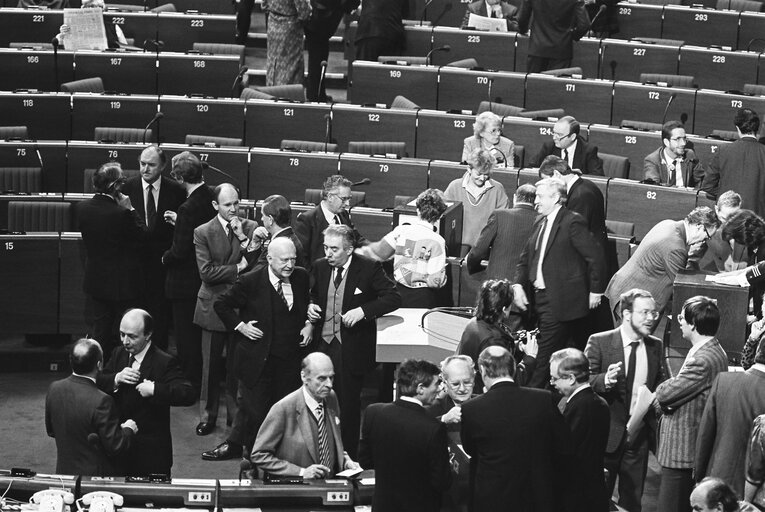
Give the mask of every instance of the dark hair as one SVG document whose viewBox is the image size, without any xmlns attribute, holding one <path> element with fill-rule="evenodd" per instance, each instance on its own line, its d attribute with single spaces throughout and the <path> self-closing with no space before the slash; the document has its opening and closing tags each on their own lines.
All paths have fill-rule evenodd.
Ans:
<svg viewBox="0 0 765 512">
<path fill-rule="evenodd" d="M 203 167 L 201 162 L 196 155 L 188 151 L 183 151 L 172 158 L 172 173 L 176 176 L 182 178 L 184 182 L 192 184 L 201 183 L 203 179 Z"/>
<path fill-rule="evenodd" d="M 765 240 L 765 221 L 761 217 L 751 210 L 741 209 L 732 214 L 722 229 L 722 236 L 723 240 L 728 241 L 732 239 L 738 243 L 747 247 L 750 251 L 760 246 Z"/>
<path fill-rule="evenodd" d="M 503 309 L 512 304 L 513 298 L 512 283 L 506 279 L 499 280 L 491 279 L 483 282 L 479 291 L 474 315 L 477 319 L 493 325 L 499 322 L 503 315 Z"/>
<path fill-rule="evenodd" d="M 443 197 L 443 193 L 439 189 L 430 188 L 419 194 L 416 200 L 416 206 L 420 213 L 420 217 L 427 222 L 434 223 L 441 218 L 447 207 Z"/>
<path fill-rule="evenodd" d="M 720 221 L 713 209 L 709 207 L 704 206 L 695 208 L 685 217 L 685 221 L 689 224 L 698 224 L 703 225 L 706 229 L 712 228 L 716 229 L 720 227 Z"/>
<path fill-rule="evenodd" d="M 93 175 L 92 180 L 93 189 L 98 193 L 111 194 L 112 190 L 121 186 L 124 181 L 124 175 L 120 163 L 116 162 L 109 162 L 100 166 Z"/>
<path fill-rule="evenodd" d="M 531 184 L 523 184 L 516 189 L 514 196 L 517 202 L 521 202 L 526 203 L 533 204 L 535 199 L 536 191 L 536 187 Z"/>
<path fill-rule="evenodd" d="M 573 173 L 567 161 L 555 155 L 548 155 L 541 163 L 539 169 L 539 177 L 553 177 L 554 171 L 558 171 L 563 176 Z"/>
<path fill-rule="evenodd" d="M 748 108 L 739 108 L 734 118 L 734 125 L 744 134 L 756 135 L 759 131 L 760 125 L 760 120 L 756 111 Z"/>
<path fill-rule="evenodd" d="M 661 130 L 662 137 L 662 141 L 665 139 L 671 139 L 671 135 L 673 130 L 680 128 L 684 128 L 684 124 L 677 120 L 671 120 L 664 123 Z"/>
<path fill-rule="evenodd" d="M 282 195 L 270 195 L 264 201 L 262 207 L 262 216 L 271 216 L 276 224 L 280 227 L 285 227 L 290 225 L 291 221 L 291 210 L 290 203 Z"/>
<path fill-rule="evenodd" d="M 580 125 L 578 121 L 572 116 L 564 116 L 559 119 L 559 121 L 565 121 L 569 126 L 569 134 L 573 133 L 574 134 L 579 135 L 580 131 Z"/>
<path fill-rule="evenodd" d="M 714 336 L 717 332 L 720 322 L 720 312 L 715 300 L 705 296 L 695 296 L 686 300 L 682 308 L 682 312 L 686 322 L 690 325 L 695 327 L 697 332 L 701 335 L 708 336 Z"/>
<path fill-rule="evenodd" d="M 412 397 L 416 395 L 418 385 L 429 386 L 433 383 L 433 379 L 437 378 L 440 373 L 439 367 L 428 361 L 420 359 L 407 359 L 402 362 L 397 371 L 396 376 L 396 384 L 398 392 L 403 396 Z"/>
<path fill-rule="evenodd" d="M 712 508 L 718 505 L 722 505 L 724 512 L 735 512 L 739 510 L 738 498 L 736 494 L 730 486 L 726 482 L 719 478 L 713 477 L 706 477 L 697 485 L 710 484 L 706 496 L 706 504 L 707 508 Z"/>
<path fill-rule="evenodd" d="M 216 186 L 213 191 L 213 196 L 216 202 L 219 203 L 219 197 L 222 191 L 227 188 L 233 189 L 236 193 L 238 198 L 240 198 L 240 193 L 239 189 L 232 184 L 228 183 L 223 183 Z"/>
<path fill-rule="evenodd" d="M 73 372 L 80 375 L 86 375 L 91 373 L 96 370 L 98 363 L 103 360 L 103 353 L 100 345 L 96 340 L 88 338 L 81 338 L 73 345 L 69 355 L 69 361 Z"/>
<path fill-rule="evenodd" d="M 327 199 L 328 194 L 336 188 L 341 187 L 346 187 L 350 188 L 352 186 L 352 182 L 339 174 L 335 174 L 337 175 L 332 175 L 326 178 L 323 184 L 323 187 L 321 195 L 322 199 Z"/>
<path fill-rule="evenodd" d="M 505 348 L 497 345 L 485 348 L 480 354 L 478 358 L 478 364 L 479 368 L 483 368 L 482 374 L 484 378 L 495 378 L 508 377 L 513 378 L 515 374 L 515 361 L 513 355 Z"/>
<path fill-rule="evenodd" d="M 626 310 L 631 311 L 633 310 L 634 303 L 636 299 L 641 298 L 646 298 L 653 299 L 652 294 L 648 291 L 636 288 L 633 288 L 621 294 L 620 299 L 619 307 L 622 312 Z"/>
<path fill-rule="evenodd" d="M 552 354 L 550 360 L 550 364 L 555 361 L 559 361 L 558 372 L 562 377 L 573 375 L 577 383 L 583 383 L 588 381 L 590 376 L 590 369 L 589 360 L 582 351 L 575 348 L 566 348 L 557 351 Z"/>
<path fill-rule="evenodd" d="M 144 336 L 148 336 L 152 334 L 154 328 L 153 321 L 153 317 L 146 311 L 142 309 L 136 308 L 132 308 L 125 311 L 122 316 L 123 317 L 131 312 L 136 311 L 140 312 L 143 319 L 143 332 Z"/>
<path fill-rule="evenodd" d="M 354 247 L 355 241 L 355 236 L 353 230 L 349 226 L 342 224 L 330 224 L 323 232 L 324 239 L 328 236 L 339 236 L 343 240 L 344 248 Z"/>
<path fill-rule="evenodd" d="M 148 150 L 152 150 L 156 153 L 159 158 L 161 167 L 166 166 L 167 158 L 164 151 L 158 146 L 153 144 L 148 146 L 142 151 L 144 152 Z"/>
</svg>

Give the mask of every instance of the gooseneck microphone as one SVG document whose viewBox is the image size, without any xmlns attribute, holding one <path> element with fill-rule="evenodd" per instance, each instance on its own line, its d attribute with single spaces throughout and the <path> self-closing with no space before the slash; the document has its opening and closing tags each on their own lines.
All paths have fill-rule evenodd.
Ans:
<svg viewBox="0 0 765 512">
<path fill-rule="evenodd" d="M 325 131 L 324 152 L 327 153 L 328 151 L 328 145 L 330 141 L 331 121 L 331 114 L 324 114 L 325 124 Z"/>
<path fill-rule="evenodd" d="M 54 92 L 58 92 L 60 87 L 59 82 L 58 56 L 58 51 L 60 42 L 57 36 L 50 41 L 53 47 L 54 73 Z"/>
<path fill-rule="evenodd" d="M 203 171 L 208 169 L 213 171 L 218 174 L 227 178 L 231 181 L 228 181 L 238 189 L 240 189 L 238 181 L 230 174 L 214 166 L 213 166 L 206 162 L 201 162 Z"/>
<path fill-rule="evenodd" d="M 326 60 L 320 62 L 321 67 L 320 78 L 318 86 L 317 97 L 320 102 L 322 99 L 322 90 L 324 83 L 327 68 L 328 64 Z M 324 100 L 326 101 L 326 97 Z"/>
<path fill-rule="evenodd" d="M 662 118 L 662 125 L 665 123 L 668 112 L 668 110 L 671 104 L 674 100 L 676 96 L 676 93 L 671 93 L 664 110 Z"/>
<path fill-rule="evenodd" d="M 239 96 L 236 92 L 237 85 L 242 81 L 243 77 L 249 69 L 247 66 L 241 66 L 235 79 L 232 86 L 232 97 L 235 98 Z"/>
<path fill-rule="evenodd" d="M 424 22 L 424 19 L 426 15 L 427 9 L 431 4 L 434 0 L 427 0 L 423 8 L 419 22 L 419 26 L 422 26 Z"/>
<path fill-rule="evenodd" d="M 488 93 L 489 110 L 492 111 L 492 96 L 493 78 L 489 76 L 488 81 L 488 90 L 487 95 Z"/>
<path fill-rule="evenodd" d="M 352 184 L 352 186 L 357 186 L 366 185 L 370 184 L 372 180 L 369 178 L 365 178 L 361 180 Z"/>
<path fill-rule="evenodd" d="M 598 10 L 597 12 L 589 22 L 588 31 L 591 30 L 592 27 L 597 19 L 604 13 L 607 8 L 606 5 L 601 5 Z"/>
<path fill-rule="evenodd" d="M 163 112 L 157 112 L 151 120 L 146 126 L 144 130 L 142 140 L 143 140 L 143 144 L 146 144 L 146 136 L 149 129 L 154 124 L 160 119 L 164 117 L 164 116 Z M 159 138 L 157 133 L 156 141 L 158 142 Z"/>
<path fill-rule="evenodd" d="M 430 66 L 431 62 L 431 57 L 433 53 L 440 52 L 450 52 L 451 50 L 451 46 L 449 45 L 443 45 L 443 46 L 436 48 L 432 49 L 428 52 L 426 56 L 426 60 L 425 64 Z"/>
<path fill-rule="evenodd" d="M 490 152 L 495 151 L 499 153 L 502 155 L 504 162 L 504 167 L 507 168 L 508 166 L 508 161 L 507 157 L 504 153 L 504 152 L 499 149 L 499 147 L 495 146 L 490 149 Z"/>
</svg>

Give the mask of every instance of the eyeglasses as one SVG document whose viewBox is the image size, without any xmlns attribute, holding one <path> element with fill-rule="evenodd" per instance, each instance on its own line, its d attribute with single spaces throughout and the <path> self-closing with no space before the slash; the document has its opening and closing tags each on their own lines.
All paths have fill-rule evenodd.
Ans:
<svg viewBox="0 0 765 512">
<path fill-rule="evenodd" d="M 711 236 L 706 227 L 706 226 L 701 225 L 704 231 L 706 236 L 705 240 L 711 239 Z"/>
<path fill-rule="evenodd" d="M 474 387 L 474 381 L 470 380 L 460 381 L 453 382 L 448 380 L 443 380 L 443 382 L 447 384 L 451 389 L 456 389 L 465 388 L 465 389 Z"/>
<path fill-rule="evenodd" d="M 555 384 L 557 381 L 570 378 L 571 376 L 572 375 L 567 375 L 559 377 L 556 377 L 551 375 L 550 378 L 550 384 Z"/>
<path fill-rule="evenodd" d="M 641 311 L 636 311 L 632 313 L 634 314 L 653 318 L 657 318 L 661 315 L 658 311 L 654 310 L 639 310 Z"/>
<path fill-rule="evenodd" d="M 555 139 L 562 139 L 570 136 L 571 134 L 572 136 L 572 132 L 570 132 L 566 134 L 562 134 L 555 132 L 553 132 L 552 137 Z"/>
<path fill-rule="evenodd" d="M 330 195 L 332 195 L 336 197 L 342 202 L 350 202 L 350 201 L 352 198 L 352 196 L 341 196 L 335 193 L 331 193 Z"/>
</svg>

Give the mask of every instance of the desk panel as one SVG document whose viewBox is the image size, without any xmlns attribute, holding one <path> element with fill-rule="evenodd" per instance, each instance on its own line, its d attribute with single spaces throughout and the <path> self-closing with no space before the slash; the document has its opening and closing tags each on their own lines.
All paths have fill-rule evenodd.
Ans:
<svg viewBox="0 0 765 512">
<path fill-rule="evenodd" d="M 718 49 L 683 46 L 680 51 L 679 74 L 694 76 L 696 85 L 705 89 L 714 89 L 723 91 L 732 90 L 742 90 L 744 85 L 756 83 L 757 79 L 758 63 L 759 54 L 754 52 L 747 52 L 725 51 Z"/>
<path fill-rule="evenodd" d="M 661 38 L 662 14 L 663 6 L 659 5 L 647 5 L 624 2 L 620 2 L 617 7 L 617 17 L 619 29 L 619 38 L 628 39 L 639 37 L 654 38 Z"/>
<path fill-rule="evenodd" d="M 81 193 L 86 191 L 86 182 L 85 169 L 98 169 L 102 164 L 112 161 L 119 162 L 123 169 L 139 169 L 139 157 L 145 146 L 139 143 L 132 144 L 122 143 L 103 143 L 92 141 L 71 141 L 68 147 L 68 160 L 66 193 Z M 88 191 L 92 185 L 88 183 Z"/>
<path fill-rule="evenodd" d="M 401 109 L 386 109 L 370 107 L 362 107 L 353 105 L 335 104 L 332 109 L 332 142 L 337 142 L 339 151 L 348 151 L 348 141 L 406 142 L 407 156 L 413 157 L 415 153 L 416 123 L 417 111 Z"/>
<path fill-rule="evenodd" d="M 0 112 L 2 112 L 2 123 L 6 126 L 27 126 L 30 139 L 37 140 L 66 140 L 70 138 L 70 95 L 65 93 L 52 93 L 0 92 Z"/>
<path fill-rule="evenodd" d="M 390 104 L 397 95 L 403 95 L 421 107 L 435 109 L 437 104 L 438 67 L 433 66 L 407 66 L 391 65 L 362 61 L 354 61 L 352 66 L 353 70 L 353 78 L 348 91 L 349 101 L 355 104 L 370 104 L 381 103 Z"/>
<path fill-rule="evenodd" d="M 428 188 L 428 160 L 408 158 L 400 159 L 393 159 L 346 153 L 340 156 L 340 173 L 353 182 L 358 182 L 366 178 L 370 179 L 371 183 L 367 186 L 357 188 L 357 190 L 366 192 L 366 206 L 377 208 L 393 208 L 395 195 L 415 196 L 424 190 Z"/>
<path fill-rule="evenodd" d="M 42 192 L 64 193 L 66 186 L 67 158 L 67 142 L 57 142 L 53 141 L 45 142 L 23 141 L 0 141 L 0 167 L 42 167 Z M 0 223 L 0 226 L 6 226 L 8 223 Z"/>
<path fill-rule="evenodd" d="M 751 96 L 740 94 L 731 94 L 720 91 L 700 90 L 696 97 L 696 115 L 693 132 L 700 135 L 709 135 L 714 130 L 730 130 L 733 126 L 733 120 L 738 108 L 750 108 L 757 112 L 765 112 L 765 96 Z"/>
<path fill-rule="evenodd" d="M 238 55 L 184 54 L 176 53 L 160 53 L 158 58 L 159 64 L 157 75 L 157 90 L 159 95 L 199 95 L 213 97 L 227 98 L 232 96 L 232 90 L 231 85 L 240 69 L 240 60 Z"/>
<path fill-rule="evenodd" d="M 691 130 L 693 126 L 696 89 L 669 87 L 663 87 L 656 85 L 646 85 L 630 82 L 616 82 L 614 87 L 612 125 L 619 126 L 623 120 L 628 120 L 661 123 L 664 115 L 664 111 L 670 99 L 671 95 L 675 96 L 666 114 L 666 120 L 676 119 L 684 122 L 687 130 Z"/>
<path fill-rule="evenodd" d="M 290 201 L 303 201 L 306 188 L 320 188 L 326 177 L 338 173 L 339 167 L 339 154 L 333 153 L 305 153 L 256 148 L 250 152 L 250 173 L 248 198 L 256 200 L 263 199 L 272 194 L 281 194 Z"/>
<path fill-rule="evenodd" d="M 678 74 L 678 64 L 679 46 L 651 44 L 613 39 L 604 39 L 602 47 L 602 65 L 600 69 L 600 78 L 615 80 L 621 80 L 639 82 L 641 73 Z"/>
<path fill-rule="evenodd" d="M 572 66 L 582 68 L 583 78 L 602 78 L 599 72 L 601 63 L 601 39 L 587 37 L 574 42 L 573 47 Z"/>
<path fill-rule="evenodd" d="M 461 161 L 465 138 L 473 135 L 472 125 L 475 119 L 473 115 L 453 114 L 429 110 L 418 111 L 417 130 L 417 143 L 416 158 L 423 158 L 445 160 L 457 162 Z"/>
<path fill-rule="evenodd" d="M 232 14 L 233 10 L 232 6 L 225 2 L 221 2 L 218 0 L 173 0 L 179 12 L 196 11 L 200 13 L 217 14 Z"/>
<path fill-rule="evenodd" d="M 469 0 L 434 0 L 425 10 L 425 20 L 431 22 L 433 26 L 459 27 L 461 25 Z"/>
<path fill-rule="evenodd" d="M 267 100 L 247 100 L 246 106 L 245 123 L 246 146 L 253 146 L 279 149 L 282 139 L 324 142 L 327 128 L 327 117 L 331 110 L 331 105 L 324 103 L 295 103 Z"/>
<path fill-rule="evenodd" d="M 48 10 L 5 8 L 0 11 L 0 46 L 8 47 L 10 42 L 50 42 L 53 36 L 57 34 L 63 21 L 63 10 Z"/>
<path fill-rule="evenodd" d="M 96 77 L 101 77 L 106 91 L 129 94 L 157 94 L 157 70 L 156 53 L 134 53 L 107 51 L 78 51 L 75 55 L 75 80 Z"/>
<path fill-rule="evenodd" d="M 352 501 L 353 487 L 350 481 L 340 479 L 331 481 L 315 480 L 307 480 L 301 484 L 289 484 L 275 485 L 265 484 L 259 480 L 220 480 L 220 486 L 218 503 L 220 507 L 252 508 L 256 507 L 264 511 L 287 510 L 295 511 L 322 510 L 336 510 L 342 512 L 353 510 Z"/>
<path fill-rule="evenodd" d="M 52 50 L 43 50 L 0 48 L 0 67 L 3 71 L 0 75 L 0 90 L 34 89 L 42 91 L 58 91 L 60 83 L 74 80 L 74 52 L 58 51 L 58 75 L 59 85 L 56 82 L 54 54 Z"/>
<path fill-rule="evenodd" d="M 157 96 L 119 95 L 95 95 L 87 93 L 75 93 L 72 98 L 72 140 L 95 140 L 94 135 L 95 126 L 103 126 L 144 129 L 158 111 L 158 100 Z M 154 138 L 158 134 L 156 126 L 153 126 Z M 149 136 L 147 142 L 153 142 Z"/>
<path fill-rule="evenodd" d="M 203 170 L 205 184 L 213 187 L 223 183 L 232 183 L 243 192 L 249 190 L 249 152 L 247 147 L 231 147 L 221 148 L 198 146 L 191 146 L 180 144 L 161 144 L 162 149 L 166 152 L 168 161 L 183 151 L 190 151 L 198 156 L 201 162 L 212 167 Z"/>
<path fill-rule="evenodd" d="M 692 136 L 687 140 L 693 143 L 693 148 L 699 161 L 704 165 L 704 168 L 706 168 L 712 157 L 719 149 L 723 145 L 732 143 L 733 142 L 709 138 Z"/>
<path fill-rule="evenodd" d="M 485 69 L 509 71 L 514 70 L 515 50 L 515 40 L 516 34 L 512 32 L 487 32 L 467 30 L 461 30 L 457 28 L 437 27 L 433 32 L 433 48 L 438 48 L 448 44 L 452 49 L 448 52 L 436 52 L 432 54 L 432 64 L 442 66 L 460 59 L 475 58 L 479 66 Z M 466 6 L 462 6 L 463 14 Z"/>
<path fill-rule="evenodd" d="M 555 123 L 547 121 L 537 121 L 525 118 L 508 116 L 503 118 L 503 132 L 504 136 L 514 141 L 515 144 L 524 146 L 525 152 L 525 165 L 529 166 L 536 157 L 544 142 L 552 138 L 552 128 Z M 586 131 L 583 125 L 581 131 L 584 136 Z"/>
<path fill-rule="evenodd" d="M 625 129 L 600 125 L 589 125 L 589 143 L 598 146 L 599 152 L 620 155 L 630 159 L 630 176 L 632 180 L 639 181 L 643 179 L 643 164 L 645 156 L 652 152 L 662 145 L 660 132 L 654 132 Z"/>
<path fill-rule="evenodd" d="M 163 51 L 171 52 L 191 50 L 194 42 L 217 43 L 233 43 L 235 20 L 235 15 L 210 15 L 188 14 L 177 12 L 163 12 L 158 15 L 157 23 L 159 40 L 164 42 Z M 236 74 L 230 76 L 232 83 Z"/>
<path fill-rule="evenodd" d="M 158 26 L 157 13 L 151 12 L 119 11 L 107 10 L 104 14 L 104 22 L 119 26 L 126 38 L 130 38 L 134 39 L 134 46 L 155 51 L 156 47 L 150 43 L 158 39 L 157 34 Z M 176 1 L 176 7 L 181 7 L 179 6 Z"/>
<path fill-rule="evenodd" d="M 178 96 L 162 96 L 160 100 L 160 110 L 165 116 L 159 121 L 160 141 L 165 142 L 184 143 L 186 134 L 203 135 L 244 139 L 244 101 L 231 99 L 190 98 Z"/>
<path fill-rule="evenodd" d="M 403 53 L 406 56 L 426 56 L 428 52 L 432 49 L 433 27 L 429 26 L 404 26 L 405 36 L 405 47 Z M 414 12 L 410 12 L 411 17 L 415 16 Z"/>
<path fill-rule="evenodd" d="M 58 289 L 59 267 L 58 257 L 59 249 L 59 235 L 51 233 L 30 235 L 0 235 L 0 268 L 14 270 L 3 272 L 3 287 L 4 293 L 0 294 L 0 323 L 5 334 L 48 334 L 57 332 L 59 294 Z"/>
<path fill-rule="evenodd" d="M 450 67 L 442 67 L 440 73 L 438 91 L 438 110 L 468 110 L 476 112 L 481 101 L 489 101 L 522 107 L 524 103 L 525 83 L 525 73 L 476 71 Z"/>
<path fill-rule="evenodd" d="M 83 290 L 84 271 L 86 256 L 86 252 L 80 233 L 62 233 L 61 242 L 60 265 L 61 271 L 59 288 L 61 296 L 59 316 L 59 332 L 72 334 L 76 336 L 82 336 L 89 331 L 94 319 L 92 301 Z"/>
<path fill-rule="evenodd" d="M 734 11 L 719 11 L 714 9 L 694 8 L 677 5 L 666 5 L 663 12 L 662 38 L 669 39 L 683 40 L 686 44 L 704 46 L 718 46 L 735 48 L 737 44 L 739 13 Z"/>
<path fill-rule="evenodd" d="M 761 38 L 763 33 L 765 33 L 765 13 L 753 12 L 740 12 L 737 49 L 742 50 L 748 50 L 749 42 L 755 39 Z M 750 48 L 757 50 L 763 48 L 763 43 L 755 41 Z"/>
<path fill-rule="evenodd" d="M 527 68 L 529 41 L 529 36 L 516 33 L 515 63 L 514 71 L 519 72 L 526 72 Z"/>
<path fill-rule="evenodd" d="M 612 91 L 614 83 L 610 80 L 561 78 L 539 74 L 529 74 L 526 83 L 526 97 L 525 108 L 529 110 L 536 110 L 562 108 L 566 114 L 575 117 L 581 122 L 611 124 L 611 103 Z"/>
</svg>

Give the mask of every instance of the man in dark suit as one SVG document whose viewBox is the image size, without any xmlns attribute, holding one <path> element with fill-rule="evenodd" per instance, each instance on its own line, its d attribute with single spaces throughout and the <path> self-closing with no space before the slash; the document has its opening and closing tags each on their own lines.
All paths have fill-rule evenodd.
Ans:
<svg viewBox="0 0 765 512">
<path fill-rule="evenodd" d="M 360 462 L 363 467 L 375 470 L 375 490 L 372 507 L 377 512 L 440 512 L 442 493 L 447 490 L 451 482 L 446 426 L 428 414 L 423 407 L 431 404 L 437 395 L 439 386 L 438 367 L 424 360 L 407 359 L 397 369 L 396 384 L 399 397 L 394 403 L 370 405 L 365 412 L 360 449 Z"/>
<path fill-rule="evenodd" d="M 515 365 L 513 355 L 503 347 L 493 346 L 482 350 L 478 361 L 479 369 L 488 392 L 467 402 L 462 407 L 462 439 L 465 452 L 470 455 L 471 509 L 477 512 L 502 510 L 548 512 L 556 511 L 556 497 L 560 494 L 550 491 L 561 487 L 556 470 L 566 468 L 570 459 L 569 436 L 561 415 L 554 405 L 552 394 L 548 391 L 519 387 L 513 380 Z"/>
<path fill-rule="evenodd" d="M 146 476 L 150 474 L 165 474 L 170 476 L 173 460 L 170 424 L 170 406 L 191 406 L 196 400 L 195 388 L 184 377 L 177 359 L 151 344 L 153 319 L 145 310 L 133 309 L 125 312 L 120 324 L 122 346 L 115 349 L 109 361 L 97 378 L 98 388 L 114 397 L 122 420 L 133 417 L 139 429 L 126 460 L 126 474 L 130 476 Z"/>
<path fill-rule="evenodd" d="M 537 73 L 552 69 L 560 69 L 570 67 L 573 54 L 573 42 L 579 40 L 587 31 L 590 27 L 589 19 L 582 0 L 523 0 L 520 7 L 519 20 L 519 32 L 526 33 L 531 28 L 526 71 L 530 73 Z"/>
<path fill-rule="evenodd" d="M 537 183 L 535 204 L 540 215 L 520 257 L 513 280 L 514 304 L 524 311 L 530 306 L 529 295 L 539 319 L 540 335 L 536 369 L 527 386 L 542 388 L 549 382 L 549 356 L 555 351 L 568 346 L 584 346 L 586 341 L 586 319 L 590 310 L 598 307 L 605 287 L 605 267 L 602 250 L 588 229 L 584 218 L 562 206 L 565 196 L 565 185 L 559 180 L 547 178 Z"/>
<path fill-rule="evenodd" d="M 159 348 L 166 350 L 168 345 L 169 305 L 165 294 L 166 272 L 161 260 L 163 254 L 171 245 L 173 238 L 173 226 L 164 219 L 164 212 L 176 212 L 186 198 L 185 190 L 178 182 L 162 174 L 166 165 L 166 155 L 158 146 L 152 145 L 143 150 L 139 158 L 140 176 L 127 179 L 121 191 L 128 196 L 148 230 L 147 248 L 142 252 L 141 264 L 144 274 L 144 294 L 142 300 L 145 307 L 155 320 L 155 330 L 153 341 Z"/>
<path fill-rule="evenodd" d="M 405 45 L 405 35 L 402 20 L 409 19 L 409 2 L 405 0 L 364 0 L 361 6 L 355 40 L 356 50 L 356 60 L 376 61 L 379 56 L 390 56 L 401 55 Z"/>
<path fill-rule="evenodd" d="M 70 475 L 114 476 L 122 474 L 122 464 L 137 430 L 136 422 L 129 418 L 120 424 L 119 413 L 112 397 L 99 390 L 96 385 L 96 377 L 102 366 L 103 354 L 100 346 L 96 340 L 84 338 L 77 341 L 72 347 L 69 357 L 72 373 L 69 377 L 52 383 L 46 396 L 45 415 L 46 429 L 49 436 L 55 438 L 57 450 L 56 473 Z"/>
<path fill-rule="evenodd" d="M 117 343 L 117 322 L 125 309 L 139 305 L 142 296 L 143 272 L 140 254 L 147 237 L 147 228 L 132 205 L 129 197 L 121 193 L 124 175 L 119 163 L 111 162 L 101 166 L 93 175 L 94 197 L 76 204 L 76 215 L 87 255 L 83 288 L 93 301 L 94 322 L 93 337 L 109 352 Z"/>
<path fill-rule="evenodd" d="M 470 14 L 486 17 L 500 19 L 505 19 L 507 23 L 507 31 L 518 32 L 518 22 L 517 18 L 518 12 L 518 8 L 507 2 L 499 0 L 479 0 L 468 4 L 467 9 L 460 28 L 466 29 L 469 25 Z M 491 12 L 488 11 L 490 6 Z"/>
<path fill-rule="evenodd" d="M 342 434 L 345 448 L 353 458 L 357 450 L 361 409 L 360 398 L 364 377 L 376 366 L 376 318 L 391 312 L 401 306 L 401 298 L 393 282 L 384 271 L 380 263 L 353 254 L 354 234 L 350 227 L 341 224 L 328 226 L 324 232 L 324 249 L 326 257 L 316 261 L 312 271 L 311 305 L 308 310 L 310 320 L 316 323 L 314 348 L 331 356 L 336 373 L 337 390 L 341 408 L 341 417 L 344 426 Z"/>
<path fill-rule="evenodd" d="M 261 269 L 268 265 L 267 258 L 267 248 L 271 240 L 281 237 L 289 238 L 295 244 L 297 259 L 295 265 L 304 268 L 308 267 L 301 241 L 295 234 L 291 226 L 291 220 L 292 214 L 289 202 L 282 195 L 271 195 L 264 200 L 261 209 L 261 221 L 263 225 L 255 229 L 255 236 L 263 241 L 261 248 L 257 251 L 258 257 L 253 270 Z"/>
<path fill-rule="evenodd" d="M 473 393 L 475 382 L 475 365 L 471 357 L 466 355 L 453 355 L 446 358 L 441 364 L 441 379 L 446 392 L 442 397 L 438 398 L 430 405 L 426 406 L 426 410 L 433 416 L 447 426 L 450 437 L 460 444 L 461 416 L 461 406 L 468 400 L 474 397 Z"/>
<path fill-rule="evenodd" d="M 739 270 L 746 267 L 748 260 L 748 251 L 745 245 L 737 243 L 733 240 L 723 240 L 722 235 L 727 222 L 742 206 L 741 196 L 733 191 L 726 191 L 718 196 L 714 209 L 721 226 L 706 243 L 706 249 L 699 251 L 699 255 L 694 255 L 694 260 L 698 260 L 698 266 L 700 270 L 715 272 Z"/>
<path fill-rule="evenodd" d="M 332 175 L 325 180 L 323 187 L 321 203 L 313 209 L 299 214 L 295 223 L 295 233 L 302 245 L 302 258 L 306 265 L 306 269 L 310 271 L 315 260 L 324 256 L 323 243 L 323 232 L 331 224 L 341 224 L 349 226 L 353 230 L 354 238 L 354 244 L 361 244 L 364 240 L 356 230 L 351 220 L 348 210 L 351 198 L 351 182 L 340 175 Z"/>
<path fill-rule="evenodd" d="M 228 332 L 236 331 L 236 339 L 234 371 L 239 381 L 240 404 L 233 427 L 226 441 L 215 448 L 202 454 L 204 460 L 223 460 L 240 456 L 244 445 L 249 453 L 257 433 L 271 406 L 298 387 L 301 349 L 311 342 L 314 326 L 306 319 L 309 300 L 309 276 L 305 270 L 295 266 L 296 252 L 293 243 L 284 236 L 272 241 L 268 249 L 268 267 L 244 275 L 227 291 L 221 294 L 213 306 Z"/>
<path fill-rule="evenodd" d="M 579 349 L 568 348 L 556 352 L 552 355 L 550 365 L 551 383 L 565 397 L 563 416 L 571 434 L 573 458 L 569 473 L 570 477 L 566 491 L 566 508 L 571 511 L 605 512 L 609 511 L 610 495 L 606 490 L 604 478 L 604 459 L 609 430 L 609 408 L 605 401 L 593 391 L 589 384 L 590 372 L 588 359 Z"/>
<path fill-rule="evenodd" d="M 733 190 L 741 195 L 744 206 L 761 216 L 765 216 L 765 145 L 759 144 L 757 138 L 760 127 L 760 118 L 756 112 L 747 108 L 742 108 L 737 111 L 734 121 L 740 139 L 734 143 L 721 146 L 719 151 L 714 154 L 707 168 L 701 190 L 708 192 L 715 197 L 722 191 Z"/>
<path fill-rule="evenodd" d="M 165 211 L 165 218 L 170 220 L 175 226 L 172 244 L 163 255 L 161 260 L 166 269 L 165 293 L 171 304 L 175 331 L 176 349 L 185 374 L 198 390 L 201 386 L 202 360 L 201 339 L 201 328 L 193 323 L 197 297 L 202 282 L 197 265 L 193 237 L 195 228 L 213 218 L 216 212 L 212 204 L 214 197 L 211 189 L 204 184 L 201 163 L 195 154 L 185 151 L 172 158 L 172 175 L 185 189 L 187 198 L 178 209 L 177 214 Z"/>
<path fill-rule="evenodd" d="M 628 291 L 621 296 L 620 301 L 622 323 L 618 328 L 590 336 L 585 352 L 591 371 L 590 384 L 595 391 L 606 399 L 610 412 L 610 427 L 606 446 L 605 467 L 609 470 L 608 491 L 611 496 L 618 475 L 619 479 L 619 505 L 630 512 L 640 512 L 644 483 L 647 471 L 649 447 L 655 446 L 656 420 L 651 410 L 633 432 L 627 432 L 628 421 L 636 406 L 638 393 L 643 385 L 652 393 L 664 378 L 662 366 L 663 350 L 661 339 L 651 336 L 658 317 L 655 301 L 648 291 L 636 289 Z"/>
<path fill-rule="evenodd" d="M 680 121 L 673 120 L 665 123 L 662 127 L 662 146 L 646 156 L 644 160 L 644 181 L 674 187 L 699 187 L 704 177 L 704 169 L 692 149 L 686 149 L 687 138 L 684 126 Z"/>
<path fill-rule="evenodd" d="M 217 297 L 233 285 L 238 276 L 246 272 L 254 261 L 261 242 L 252 236 L 258 223 L 237 216 L 239 205 L 239 192 L 232 184 L 224 183 L 214 189 L 213 206 L 218 213 L 214 218 L 194 229 L 194 241 L 197 263 L 202 283 L 199 289 L 193 323 L 202 328 L 201 346 L 203 366 L 200 399 L 200 421 L 196 428 L 197 435 L 207 435 L 215 428 L 220 401 L 220 386 L 224 347 L 231 362 L 233 351 L 233 340 L 212 306 Z M 237 387 L 233 372 L 227 372 L 226 399 L 228 423 L 232 422 L 236 412 L 236 401 Z"/>
<path fill-rule="evenodd" d="M 340 431 L 338 399 L 332 390 L 334 371 L 331 360 L 325 354 L 314 352 L 303 358 L 300 375 L 303 385 L 276 403 L 270 410 L 258 433 L 253 447 L 251 459 L 259 471 L 281 476 L 299 476 L 306 479 L 321 478 L 330 478 L 340 471 L 360 468 L 344 451 Z"/>
<path fill-rule="evenodd" d="M 580 135 L 580 125 L 576 119 L 571 116 L 564 116 L 553 125 L 552 140 L 545 142 L 533 161 L 531 166 L 539 166 L 544 159 L 550 155 L 558 156 L 567 162 L 571 169 L 578 169 L 581 174 L 604 175 L 602 160 L 598 156 L 598 147 L 587 143 Z"/>
</svg>

